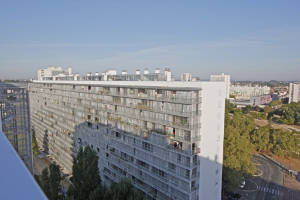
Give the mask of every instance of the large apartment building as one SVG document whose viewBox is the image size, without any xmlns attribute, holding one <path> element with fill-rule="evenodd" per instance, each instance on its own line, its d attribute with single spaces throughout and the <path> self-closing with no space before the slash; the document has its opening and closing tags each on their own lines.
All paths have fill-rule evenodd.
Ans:
<svg viewBox="0 0 300 200">
<path fill-rule="evenodd" d="M 2 125 L 1 126 L 3 132 L 22 160 L 30 172 L 33 175 L 33 167 L 32 148 L 31 137 L 30 122 L 29 97 L 28 86 L 27 84 L 5 83 L 0 83 L 0 108 Z M 6 162 L 3 159 L 2 162 Z"/>
<path fill-rule="evenodd" d="M 64 70 L 60 67 L 56 67 L 50 66 L 46 69 L 44 69 L 38 70 L 38 80 L 42 80 L 44 76 L 45 77 L 61 76 L 64 75 L 71 75 L 72 73 L 72 69 L 70 67 L 66 70 Z"/>
<path fill-rule="evenodd" d="M 236 99 L 250 99 L 251 96 L 258 96 L 266 94 L 270 94 L 270 87 L 266 86 L 259 86 L 237 85 L 231 85 L 230 88 L 230 95 L 234 95 Z"/>
<path fill-rule="evenodd" d="M 294 102 L 298 102 L 300 99 L 300 90 L 299 83 L 290 83 L 289 90 L 289 103 Z"/>
<path fill-rule="evenodd" d="M 199 82 L 159 81 L 162 74 L 114 75 L 104 78 L 105 74 L 101 75 L 96 75 L 81 76 L 74 76 L 65 80 L 37 80 L 30 84 L 32 126 L 34 126 L 40 147 L 57 163 L 72 175 L 72 154 L 76 155 L 80 146 L 90 145 L 99 155 L 99 166 L 101 178 L 105 183 L 109 184 L 113 181 L 117 182 L 122 178 L 129 178 L 136 188 L 144 192 L 148 199 L 208 200 L 221 200 L 224 122 L 224 111 L 226 88 L 225 82 Z"/>
</svg>

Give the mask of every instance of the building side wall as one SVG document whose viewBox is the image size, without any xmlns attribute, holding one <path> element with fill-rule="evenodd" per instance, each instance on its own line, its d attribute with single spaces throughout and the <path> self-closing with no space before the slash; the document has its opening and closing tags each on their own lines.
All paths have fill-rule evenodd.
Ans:
<svg viewBox="0 0 300 200">
<path fill-rule="evenodd" d="M 203 97 L 202 102 L 202 115 L 201 138 L 200 169 L 200 188 L 199 192 L 200 200 L 217 200 L 221 199 L 222 172 L 223 154 L 224 123 L 224 117 L 225 95 L 226 87 L 225 83 L 216 83 L 213 82 L 209 83 L 203 83 L 203 89 L 202 93 Z"/>
</svg>

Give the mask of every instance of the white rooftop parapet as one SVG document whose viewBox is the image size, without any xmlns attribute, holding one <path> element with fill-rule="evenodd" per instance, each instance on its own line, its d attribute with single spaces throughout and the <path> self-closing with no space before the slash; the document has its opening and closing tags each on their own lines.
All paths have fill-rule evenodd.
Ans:
<svg viewBox="0 0 300 200">
<path fill-rule="evenodd" d="M 149 72 L 148 68 L 145 68 L 144 73 L 145 74 L 149 74 Z"/>
<path fill-rule="evenodd" d="M 140 74 L 140 71 L 138 70 L 136 70 L 136 74 Z"/>
<path fill-rule="evenodd" d="M 126 75 L 127 73 L 127 71 L 126 70 L 122 70 L 122 75 Z"/>
<path fill-rule="evenodd" d="M 160 73 L 160 69 L 158 68 L 155 69 L 155 74 L 159 74 Z"/>
</svg>

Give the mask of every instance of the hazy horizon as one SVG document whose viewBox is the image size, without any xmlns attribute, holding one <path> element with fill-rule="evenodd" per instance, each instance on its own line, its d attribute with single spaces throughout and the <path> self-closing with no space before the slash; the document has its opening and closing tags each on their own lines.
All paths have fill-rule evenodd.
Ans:
<svg viewBox="0 0 300 200">
<path fill-rule="evenodd" d="M 0 23 L 1 27 L 0 38 L 0 79 L 37 79 L 37 69 L 44 69 L 49 66 L 72 67 L 74 73 L 79 72 L 82 76 L 88 72 L 101 72 L 108 69 L 126 70 L 130 73 L 134 73 L 136 69 L 143 71 L 147 67 L 151 73 L 158 67 L 163 72 L 165 68 L 170 68 L 176 79 L 180 79 L 180 74 L 188 72 L 202 80 L 209 80 L 210 75 L 223 73 L 231 75 L 231 81 L 268 81 L 273 80 L 300 81 L 300 13 L 298 9 L 300 5 L 300 1 L 291 1 L 287 2 L 266 0 L 262 2 L 246 1 L 199 2 L 195 1 L 130 1 L 42 1 L 31 0 L 27 1 L 0 1 Z"/>
</svg>

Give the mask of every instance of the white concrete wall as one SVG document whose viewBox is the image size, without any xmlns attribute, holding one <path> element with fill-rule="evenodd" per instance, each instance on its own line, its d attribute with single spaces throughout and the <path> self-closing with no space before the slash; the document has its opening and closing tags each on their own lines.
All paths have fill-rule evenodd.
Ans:
<svg viewBox="0 0 300 200">
<path fill-rule="evenodd" d="M 230 79 L 230 75 L 224 75 L 224 73 L 220 74 L 222 75 L 211 75 L 210 80 L 211 81 L 225 81 L 226 83 L 226 98 L 228 99 L 230 96 L 230 88 L 231 84 Z"/>
<path fill-rule="evenodd" d="M 202 111 L 201 124 L 201 140 L 200 145 L 201 149 L 200 158 L 200 175 L 199 194 L 200 200 L 221 200 L 222 173 L 223 153 L 224 125 L 225 100 L 226 88 L 226 82 L 202 82 L 202 103 L 201 107 Z M 217 169 L 218 173 L 216 174 Z"/>
<path fill-rule="evenodd" d="M 298 102 L 299 100 L 299 96 L 300 92 L 299 90 L 300 86 L 299 88 L 299 83 L 290 83 L 289 92 L 289 103 L 294 102 Z"/>
</svg>

